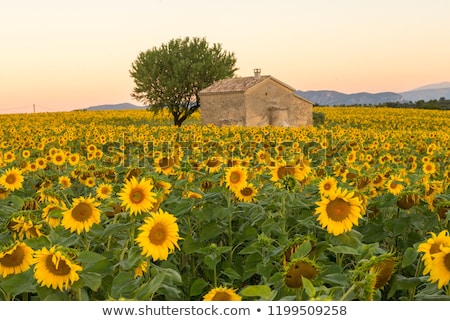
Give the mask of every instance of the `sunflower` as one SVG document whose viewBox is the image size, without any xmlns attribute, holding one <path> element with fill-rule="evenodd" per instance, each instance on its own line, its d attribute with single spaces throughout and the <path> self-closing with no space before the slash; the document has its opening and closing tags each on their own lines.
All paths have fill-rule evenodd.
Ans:
<svg viewBox="0 0 450 321">
<path fill-rule="evenodd" d="M 382 257 L 370 268 L 369 272 L 372 273 L 372 271 L 376 275 L 374 287 L 375 289 L 379 289 L 384 287 L 388 282 L 391 278 L 394 272 L 396 263 L 396 258 L 387 256 L 386 257 Z"/>
<path fill-rule="evenodd" d="M 259 164 L 268 164 L 269 161 L 271 157 L 269 152 L 268 152 L 264 150 L 259 150 L 256 154 L 256 158 Z"/>
<path fill-rule="evenodd" d="M 321 201 L 315 203 L 320 206 L 316 208 L 315 215 L 319 215 L 318 220 L 321 224 L 323 228 L 327 227 L 327 231 L 335 236 L 350 231 L 353 225 L 358 225 L 358 219 L 362 217 L 361 212 L 363 211 L 362 206 L 362 201 L 358 196 L 354 196 L 354 193 L 338 187 L 335 191 L 332 191 L 328 197 L 322 197 Z"/>
<path fill-rule="evenodd" d="M 30 157 L 31 156 L 31 152 L 28 150 L 23 150 L 22 153 L 22 157 L 25 158 L 25 159 Z"/>
<path fill-rule="evenodd" d="M 331 192 L 335 190 L 337 188 L 338 182 L 334 177 L 326 176 L 328 177 L 326 177 L 320 181 L 319 186 L 319 190 L 321 195 L 325 196 L 329 196 Z"/>
<path fill-rule="evenodd" d="M 61 166 L 65 163 L 66 159 L 66 156 L 64 152 L 63 151 L 59 151 L 52 155 L 52 163 L 57 166 Z"/>
<path fill-rule="evenodd" d="M 34 272 L 34 276 L 40 286 L 45 286 L 50 288 L 64 290 L 68 289 L 71 284 L 79 279 L 78 273 L 82 270 L 81 266 L 74 263 L 55 246 L 51 247 L 53 248 L 48 249 L 44 247 L 40 250 L 36 250 L 33 262 L 35 263 Z"/>
<path fill-rule="evenodd" d="M 389 192 L 396 196 L 400 194 L 403 190 L 405 187 L 405 185 L 401 183 L 405 181 L 404 180 L 400 178 L 396 177 L 394 177 L 387 181 L 386 186 Z"/>
<path fill-rule="evenodd" d="M 93 176 L 90 175 L 81 180 L 81 183 L 86 186 L 89 187 L 94 187 L 96 184 L 96 178 Z"/>
<path fill-rule="evenodd" d="M 38 157 L 37 159 L 36 157 L 35 163 L 39 170 L 40 169 L 45 169 L 47 166 L 47 161 L 46 159 L 42 157 Z"/>
<path fill-rule="evenodd" d="M 422 169 L 425 174 L 430 175 L 436 173 L 436 166 L 433 162 L 429 161 L 427 162 L 426 162 L 422 165 Z"/>
<path fill-rule="evenodd" d="M 242 299 L 241 295 L 236 294 L 236 289 L 220 286 L 210 290 L 208 293 L 203 296 L 203 301 L 241 301 Z"/>
<path fill-rule="evenodd" d="M 0 275 L 4 278 L 11 274 L 18 274 L 25 271 L 29 269 L 32 263 L 33 259 L 33 250 L 27 245 L 25 243 L 16 241 L 15 244 L 1 251 L 0 252 Z"/>
<path fill-rule="evenodd" d="M 94 198 L 90 197 L 86 198 L 82 196 L 81 197 L 74 199 L 74 201 L 71 208 L 63 212 L 63 217 L 61 222 L 62 226 L 66 229 L 70 229 L 71 233 L 75 231 L 79 234 L 83 231 L 89 231 L 93 224 L 97 224 L 100 223 L 100 211 L 97 207 L 101 204 L 98 202 L 96 202 Z"/>
<path fill-rule="evenodd" d="M 204 162 L 204 165 L 209 173 L 214 173 L 219 172 L 222 167 L 223 162 L 223 158 L 219 156 L 214 156 L 212 157 L 211 157 Z"/>
<path fill-rule="evenodd" d="M 235 192 L 241 189 L 246 185 L 247 177 L 247 172 L 243 167 L 239 166 L 232 166 L 234 167 L 229 167 L 225 169 L 225 181 L 226 185 L 231 191 Z"/>
<path fill-rule="evenodd" d="M 319 268 L 317 264 L 313 261 L 309 259 L 304 257 L 305 258 L 295 259 L 289 262 L 285 268 L 284 277 L 284 281 L 286 285 L 290 288 L 300 288 L 303 286 L 303 282 L 302 277 L 311 280 L 317 276 L 319 272 Z"/>
<path fill-rule="evenodd" d="M 71 166 L 74 166 L 78 164 L 80 160 L 80 155 L 77 153 L 73 153 L 68 156 L 68 161 Z"/>
<path fill-rule="evenodd" d="M 153 203 L 157 203 L 156 194 L 152 192 L 153 186 L 151 181 L 144 178 L 143 177 L 139 183 L 136 177 L 132 177 L 131 179 L 127 180 L 121 191 L 117 194 L 122 202 L 121 206 L 124 206 L 128 211 L 129 209 L 131 215 L 139 214 L 142 212 L 146 212 L 150 211 L 153 207 Z"/>
<path fill-rule="evenodd" d="M 162 173 L 166 175 L 173 175 L 175 172 L 174 168 L 177 164 L 176 158 L 172 156 L 166 156 L 160 155 L 159 157 L 155 158 L 154 162 L 155 164 L 155 171 L 158 173 Z"/>
<path fill-rule="evenodd" d="M 238 200 L 244 202 L 250 203 L 255 201 L 255 197 L 258 193 L 257 189 L 252 183 L 248 183 L 240 189 L 236 191 L 235 190 L 235 195 Z"/>
<path fill-rule="evenodd" d="M 6 170 L 4 174 L 0 176 L 0 185 L 2 185 L 6 190 L 11 191 L 17 190 L 22 188 L 22 184 L 24 180 L 24 178 L 21 170 L 15 167 Z"/>
<path fill-rule="evenodd" d="M 3 200 L 7 198 L 9 194 L 9 191 L 6 189 L 2 187 L 0 187 L 0 200 Z"/>
<path fill-rule="evenodd" d="M 107 199 L 111 196 L 112 190 L 112 185 L 110 184 L 104 183 L 100 183 L 96 189 L 96 197 L 99 199 L 103 200 Z"/>
<path fill-rule="evenodd" d="M 421 243 L 418 247 L 417 252 L 423 252 L 422 261 L 424 261 L 425 267 L 423 273 L 424 275 L 428 273 L 431 268 L 431 264 L 433 260 L 433 256 L 437 253 L 441 252 L 441 246 L 450 247 L 450 238 L 449 234 L 447 230 L 442 230 L 437 236 L 433 231 L 428 233 L 432 236 L 425 242 Z"/>
<path fill-rule="evenodd" d="M 60 184 L 62 189 L 68 188 L 70 187 L 72 183 L 71 184 L 71 179 L 67 176 L 60 176 L 58 179 L 58 183 Z"/>
<path fill-rule="evenodd" d="M 152 212 L 150 217 L 145 218 L 143 226 L 139 227 L 140 233 L 136 239 L 136 241 L 142 249 L 143 255 L 154 258 L 152 260 L 167 260 L 169 254 L 175 251 L 175 247 L 180 249 L 177 242 L 181 239 L 178 233 L 179 228 L 176 222 L 177 221 L 176 217 L 169 213 L 160 209 L 156 212 Z"/>
<path fill-rule="evenodd" d="M 198 199 L 202 199 L 203 195 L 199 193 L 191 191 L 187 191 L 183 196 L 186 198 Z"/>
<path fill-rule="evenodd" d="M 446 285 L 450 282 L 450 246 L 445 246 L 441 245 L 440 251 L 432 255 L 433 260 L 430 267 L 430 275 L 429 280 L 432 282 L 438 282 L 438 287 L 439 289 Z"/>
<path fill-rule="evenodd" d="M 148 268 L 148 263 L 147 261 L 143 261 L 135 268 L 135 272 L 134 277 L 137 278 L 143 276 L 143 274 L 147 272 Z"/>
<path fill-rule="evenodd" d="M 310 167 L 306 166 L 293 164 L 289 164 L 285 162 L 281 160 L 277 162 L 276 166 L 272 167 L 271 172 L 272 177 L 269 179 L 272 181 L 277 182 L 284 179 L 286 176 L 290 176 L 295 178 L 295 179 L 300 181 L 304 179 L 308 173 L 305 169 Z"/>
<path fill-rule="evenodd" d="M 59 225 L 60 225 L 62 216 L 62 213 L 67 210 L 67 209 L 66 205 L 62 202 L 60 203 L 52 203 L 46 206 L 42 211 L 42 219 L 44 219 L 50 226 L 54 228 Z"/>
<path fill-rule="evenodd" d="M 10 163 L 14 161 L 16 158 L 15 154 L 13 153 L 15 152 L 9 151 L 4 154 L 3 158 L 6 163 Z"/>
<path fill-rule="evenodd" d="M 172 184 L 168 182 L 161 180 L 154 180 L 154 185 L 155 189 L 161 190 L 164 193 L 162 194 L 168 195 L 171 193 L 172 189 Z"/>
</svg>

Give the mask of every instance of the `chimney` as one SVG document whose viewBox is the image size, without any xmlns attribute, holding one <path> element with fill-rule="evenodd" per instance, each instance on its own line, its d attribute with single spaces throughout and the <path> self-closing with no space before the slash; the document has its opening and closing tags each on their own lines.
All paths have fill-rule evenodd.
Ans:
<svg viewBox="0 0 450 321">
<path fill-rule="evenodd" d="M 261 75 L 261 69 L 257 68 L 255 68 L 254 71 L 254 77 L 255 79 L 259 79 Z"/>
</svg>

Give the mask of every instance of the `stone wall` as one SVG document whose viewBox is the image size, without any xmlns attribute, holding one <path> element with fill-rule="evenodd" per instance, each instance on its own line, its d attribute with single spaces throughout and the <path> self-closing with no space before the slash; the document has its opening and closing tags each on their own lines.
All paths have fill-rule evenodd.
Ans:
<svg viewBox="0 0 450 321">
<path fill-rule="evenodd" d="M 200 99 L 201 107 L 200 106 L 202 122 L 203 125 L 214 124 L 219 126 L 226 125 L 245 125 L 245 98 L 243 93 L 226 93 L 222 94 L 211 94 L 201 95 Z"/>
</svg>

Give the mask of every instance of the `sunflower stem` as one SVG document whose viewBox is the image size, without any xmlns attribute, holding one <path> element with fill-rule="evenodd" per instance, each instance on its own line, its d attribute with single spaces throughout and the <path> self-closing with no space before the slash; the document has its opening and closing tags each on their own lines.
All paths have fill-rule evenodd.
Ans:
<svg viewBox="0 0 450 321">
<path fill-rule="evenodd" d="M 90 246 L 87 232 L 85 231 L 83 232 L 84 236 L 85 250 L 88 251 L 89 251 L 89 246 Z"/>
<path fill-rule="evenodd" d="M 421 268 L 422 264 L 422 260 L 420 258 L 416 267 L 415 275 L 416 279 L 419 275 Z M 409 289 L 409 300 L 412 301 L 414 300 L 414 298 L 416 290 L 416 286 L 412 287 L 414 288 Z"/>
<path fill-rule="evenodd" d="M 109 235 L 107 243 L 106 251 L 107 253 L 110 249 L 110 247 L 112 239 L 112 235 Z M 115 215 L 114 217 L 113 224 L 116 224 L 117 223 L 117 219 L 118 215 Z"/>
<path fill-rule="evenodd" d="M 133 214 L 130 219 L 132 223 L 130 234 L 130 239 L 131 245 L 132 247 L 134 243 L 135 229 L 135 217 Z"/>
<path fill-rule="evenodd" d="M 282 234 L 285 235 L 286 233 L 286 200 L 287 194 L 285 193 L 283 193 L 281 197 L 281 209 L 280 213 L 282 220 Z"/>
<path fill-rule="evenodd" d="M 344 294 L 341 298 L 340 301 L 345 301 L 346 298 L 355 290 L 356 286 L 356 284 L 353 284 Z"/>
<path fill-rule="evenodd" d="M 233 214 L 232 216 L 231 201 L 231 191 L 228 191 L 225 193 L 226 197 L 228 213 L 228 242 L 229 246 L 233 247 L 233 239 L 232 222 Z M 232 253 L 230 250 L 229 258 L 230 264 L 232 261 Z"/>
</svg>

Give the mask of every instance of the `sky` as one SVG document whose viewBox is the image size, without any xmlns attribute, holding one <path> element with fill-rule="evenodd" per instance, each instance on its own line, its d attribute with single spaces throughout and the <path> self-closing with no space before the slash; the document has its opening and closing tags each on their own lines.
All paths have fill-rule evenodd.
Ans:
<svg viewBox="0 0 450 321">
<path fill-rule="evenodd" d="M 407 91 L 427 84 L 450 81 L 450 0 L 444 0 L 229 0 L 225 1 L 205 0 L 17 0 L 0 2 L 0 113 L 65 111 L 103 104 L 131 103 L 141 105 L 130 96 L 134 83 L 128 71 L 140 52 L 157 47 L 175 38 L 194 37 L 205 38 L 210 44 L 220 43 L 223 49 L 234 53 L 237 60 L 237 76 L 251 76 L 254 68 L 260 68 L 263 75 L 270 75 L 299 90 L 334 90 L 346 93 L 364 92 Z"/>
</svg>

